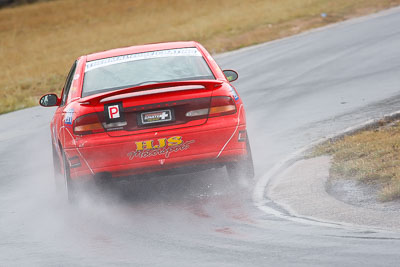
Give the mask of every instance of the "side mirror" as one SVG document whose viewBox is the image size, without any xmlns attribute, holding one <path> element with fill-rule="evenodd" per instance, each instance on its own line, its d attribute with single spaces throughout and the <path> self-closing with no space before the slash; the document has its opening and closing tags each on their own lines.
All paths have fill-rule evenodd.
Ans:
<svg viewBox="0 0 400 267">
<path fill-rule="evenodd" d="M 238 73 L 236 71 L 232 70 L 223 70 L 223 72 L 225 76 L 229 82 L 232 82 L 238 79 Z"/>
<path fill-rule="evenodd" d="M 40 98 L 39 103 L 41 106 L 46 107 L 59 106 L 61 101 L 56 94 L 47 94 L 45 95 L 44 95 Z"/>
</svg>

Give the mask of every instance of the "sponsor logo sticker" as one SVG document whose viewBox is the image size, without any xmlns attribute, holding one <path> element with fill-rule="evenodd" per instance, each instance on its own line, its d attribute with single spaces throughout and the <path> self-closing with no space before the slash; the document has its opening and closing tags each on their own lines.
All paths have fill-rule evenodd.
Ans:
<svg viewBox="0 0 400 267">
<path fill-rule="evenodd" d="M 234 88 L 231 86 L 230 85 L 230 90 L 232 94 L 232 95 L 234 98 L 236 102 L 239 98 L 239 97 L 236 92 Z"/>
<path fill-rule="evenodd" d="M 149 124 L 162 122 L 171 121 L 173 118 L 171 111 L 172 110 L 159 110 L 161 111 L 156 111 L 141 113 L 141 123 L 144 124 Z"/>
<path fill-rule="evenodd" d="M 68 125 L 72 125 L 72 119 L 74 112 L 74 110 L 72 109 L 68 109 L 66 112 L 64 119 L 64 123 Z"/>
<path fill-rule="evenodd" d="M 181 136 L 175 136 L 168 138 L 161 138 L 157 140 L 151 140 L 141 141 L 135 142 L 136 150 L 128 153 L 127 155 L 130 160 L 132 160 L 135 158 L 145 158 L 157 156 L 162 155 L 166 158 L 169 158 L 172 153 L 176 153 L 182 151 L 188 150 L 191 144 L 193 144 L 196 140 L 184 141 Z"/>
</svg>

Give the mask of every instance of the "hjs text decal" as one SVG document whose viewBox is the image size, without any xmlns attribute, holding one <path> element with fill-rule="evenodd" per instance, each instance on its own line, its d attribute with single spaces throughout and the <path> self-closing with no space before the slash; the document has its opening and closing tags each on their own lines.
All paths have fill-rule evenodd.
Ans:
<svg viewBox="0 0 400 267">
<path fill-rule="evenodd" d="M 130 160 L 137 158 L 145 158 L 154 156 L 163 155 L 167 158 L 169 157 L 171 153 L 176 152 L 183 151 L 189 149 L 191 144 L 195 142 L 195 140 L 183 141 L 181 136 L 175 136 L 168 138 L 161 138 L 156 141 L 150 140 L 135 142 L 136 146 L 136 151 L 132 151 L 127 154 Z"/>
</svg>

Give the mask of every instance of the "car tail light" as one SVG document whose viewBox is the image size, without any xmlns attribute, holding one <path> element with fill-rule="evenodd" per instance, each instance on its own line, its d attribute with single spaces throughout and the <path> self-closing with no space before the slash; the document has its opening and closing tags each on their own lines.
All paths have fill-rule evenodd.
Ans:
<svg viewBox="0 0 400 267">
<path fill-rule="evenodd" d="M 236 113 L 236 106 L 232 98 L 228 96 L 215 96 L 211 98 L 211 103 L 210 108 L 205 108 L 193 110 L 186 112 L 186 117 L 198 117 L 208 115 L 209 117 L 213 117 L 233 114 Z"/>
<path fill-rule="evenodd" d="M 216 96 L 211 98 L 211 106 L 209 112 L 209 117 L 213 117 L 225 115 L 228 115 L 236 113 L 236 106 L 234 101 L 231 97 L 227 96 Z"/>
<path fill-rule="evenodd" d="M 98 133 L 104 132 L 104 129 L 102 125 L 99 120 L 98 116 L 95 112 L 90 114 L 84 115 L 79 117 L 75 120 L 73 130 L 74 128 L 74 134 L 78 135 L 82 135 Z"/>
<path fill-rule="evenodd" d="M 186 116 L 189 117 L 194 117 L 206 115 L 209 113 L 209 108 L 202 108 L 204 109 L 193 110 L 186 113 Z"/>
</svg>

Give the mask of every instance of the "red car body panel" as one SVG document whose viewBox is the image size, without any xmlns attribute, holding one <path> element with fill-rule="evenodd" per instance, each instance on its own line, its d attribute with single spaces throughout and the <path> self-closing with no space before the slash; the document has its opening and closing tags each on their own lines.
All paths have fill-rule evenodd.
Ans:
<svg viewBox="0 0 400 267">
<path fill-rule="evenodd" d="M 180 167 L 214 163 L 225 163 L 239 161 L 246 153 L 246 143 L 238 136 L 246 131 L 245 112 L 242 101 L 215 61 L 201 45 L 195 42 L 173 42 L 130 47 L 111 50 L 80 57 L 77 61 L 70 87 L 64 105 L 58 107 L 51 123 L 52 143 L 62 165 L 62 156 L 64 152 L 70 166 L 70 174 L 72 179 L 90 177 L 99 173 L 108 173 L 113 177 L 117 177 L 165 170 Z M 144 85 L 81 97 L 85 73 L 86 62 L 90 61 L 123 55 L 178 48 L 192 48 L 193 46 L 199 50 L 214 76 L 216 80 L 177 81 Z M 89 134 L 78 134 L 74 131 L 77 122 L 82 116 L 96 114 L 101 118 L 105 111 L 105 105 L 112 105 L 117 103 L 121 104 L 128 125 L 122 129 L 109 131 L 105 130 Z M 199 103 L 206 102 L 219 97 L 230 97 L 235 106 L 235 112 L 220 116 L 205 116 L 192 119 L 177 113 L 177 110 L 184 109 L 189 105 L 195 106 Z M 163 108 L 175 111 L 176 120 L 164 125 L 148 126 L 133 121 L 144 114 L 159 110 L 163 112 Z"/>
</svg>

